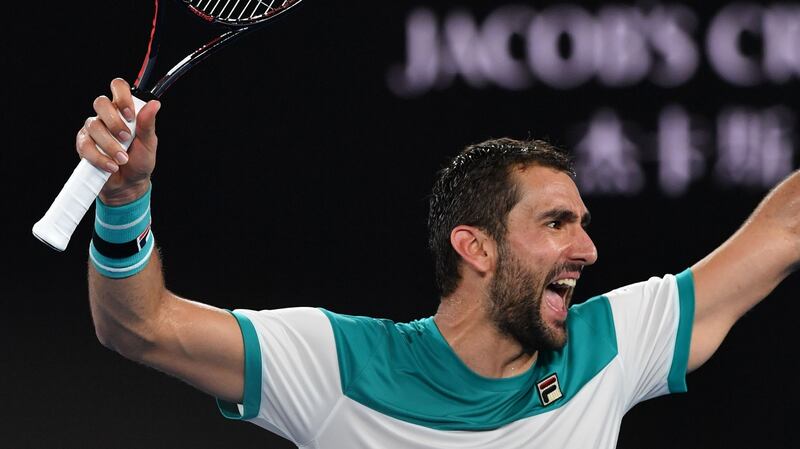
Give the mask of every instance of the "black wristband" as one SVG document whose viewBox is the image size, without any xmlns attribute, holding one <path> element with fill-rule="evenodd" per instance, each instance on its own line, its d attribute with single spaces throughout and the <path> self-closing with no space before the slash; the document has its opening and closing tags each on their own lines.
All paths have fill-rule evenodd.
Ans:
<svg viewBox="0 0 800 449">
<path fill-rule="evenodd" d="M 108 258 L 121 259 L 129 257 L 138 253 L 146 243 L 150 235 L 150 226 L 148 226 L 136 239 L 122 243 L 114 243 L 103 240 L 94 229 L 92 239 L 95 248 L 99 254 Z"/>
</svg>

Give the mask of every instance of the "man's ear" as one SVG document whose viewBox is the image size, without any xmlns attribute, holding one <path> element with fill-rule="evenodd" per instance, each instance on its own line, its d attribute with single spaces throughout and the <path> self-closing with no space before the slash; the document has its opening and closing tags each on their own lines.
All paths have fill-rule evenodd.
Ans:
<svg viewBox="0 0 800 449">
<path fill-rule="evenodd" d="M 480 273 L 484 274 L 494 269 L 496 261 L 497 250 L 494 240 L 482 230 L 473 226 L 459 225 L 452 230 L 450 236 L 450 241 L 453 248 L 461 257 L 466 265 Z"/>
</svg>

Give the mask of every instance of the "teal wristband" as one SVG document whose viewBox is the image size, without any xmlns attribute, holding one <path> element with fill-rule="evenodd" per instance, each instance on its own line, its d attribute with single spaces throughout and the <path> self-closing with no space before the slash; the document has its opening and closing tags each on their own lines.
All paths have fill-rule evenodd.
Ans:
<svg viewBox="0 0 800 449">
<path fill-rule="evenodd" d="M 150 201 L 152 185 L 142 197 L 131 203 L 120 206 L 107 206 L 98 198 L 95 203 L 96 209 L 94 228 L 94 233 L 89 250 L 90 260 L 100 274 L 106 277 L 119 279 L 129 277 L 139 272 L 145 267 L 154 247 L 154 238 L 150 228 L 151 224 Z"/>
</svg>

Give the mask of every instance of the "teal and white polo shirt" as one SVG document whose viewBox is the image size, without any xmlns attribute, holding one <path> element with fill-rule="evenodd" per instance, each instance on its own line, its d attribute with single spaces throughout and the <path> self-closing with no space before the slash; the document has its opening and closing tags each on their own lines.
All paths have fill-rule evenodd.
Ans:
<svg viewBox="0 0 800 449">
<path fill-rule="evenodd" d="M 299 308 L 260 311 L 238 310 L 233 312 L 241 327 L 245 346 L 245 384 L 243 404 L 217 402 L 224 417 L 247 420 L 288 439 L 301 448 L 330 449 L 394 448 L 413 449 L 545 448 L 614 449 L 623 415 L 638 402 L 664 394 L 687 391 L 685 382 L 694 306 L 694 287 L 689 269 L 676 276 L 669 275 L 630 285 L 571 307 L 568 316 L 569 343 L 559 351 L 541 353 L 529 371 L 512 378 L 485 378 L 473 372 L 454 353 L 430 317 L 407 323 L 337 314 L 323 309 Z"/>
</svg>

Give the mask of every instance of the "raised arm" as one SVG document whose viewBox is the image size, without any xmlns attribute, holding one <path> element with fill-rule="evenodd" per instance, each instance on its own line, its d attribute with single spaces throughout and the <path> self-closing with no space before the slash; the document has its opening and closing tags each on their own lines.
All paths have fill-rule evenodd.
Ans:
<svg viewBox="0 0 800 449">
<path fill-rule="evenodd" d="M 784 279 L 795 270 L 800 259 L 800 172 L 795 172 L 767 195 L 739 230 L 722 245 L 691 268 L 695 285 L 695 316 L 689 360 L 689 371 L 696 369 L 712 356 L 736 321 L 744 314 L 763 299 Z"/>
<path fill-rule="evenodd" d="M 127 357 L 177 377 L 214 396 L 230 402 L 240 402 L 242 397 L 244 361 L 242 336 L 235 318 L 226 311 L 178 297 L 165 288 L 158 251 L 154 250 L 141 259 L 143 268 L 126 272 L 119 268 L 109 267 L 104 256 L 118 257 L 121 252 L 119 242 L 98 246 L 96 241 L 104 238 L 95 235 L 89 268 L 89 292 L 91 309 L 96 332 L 101 343 Z M 120 208 L 141 203 L 143 208 L 150 186 L 150 176 L 155 166 L 157 139 L 155 131 L 155 119 L 160 103 L 152 101 L 143 107 L 136 118 L 136 136 L 126 155 L 115 139 L 124 140 L 130 138 L 120 113 L 128 119 L 132 119 L 133 103 L 129 86 L 122 79 L 115 79 L 111 85 L 113 99 L 102 96 L 95 99 L 94 106 L 97 116 L 88 119 L 75 140 L 78 153 L 99 168 L 113 173 L 100 194 L 103 211 L 114 211 Z M 101 231 L 115 232 L 129 225 L 121 222 L 102 225 Z"/>
</svg>

